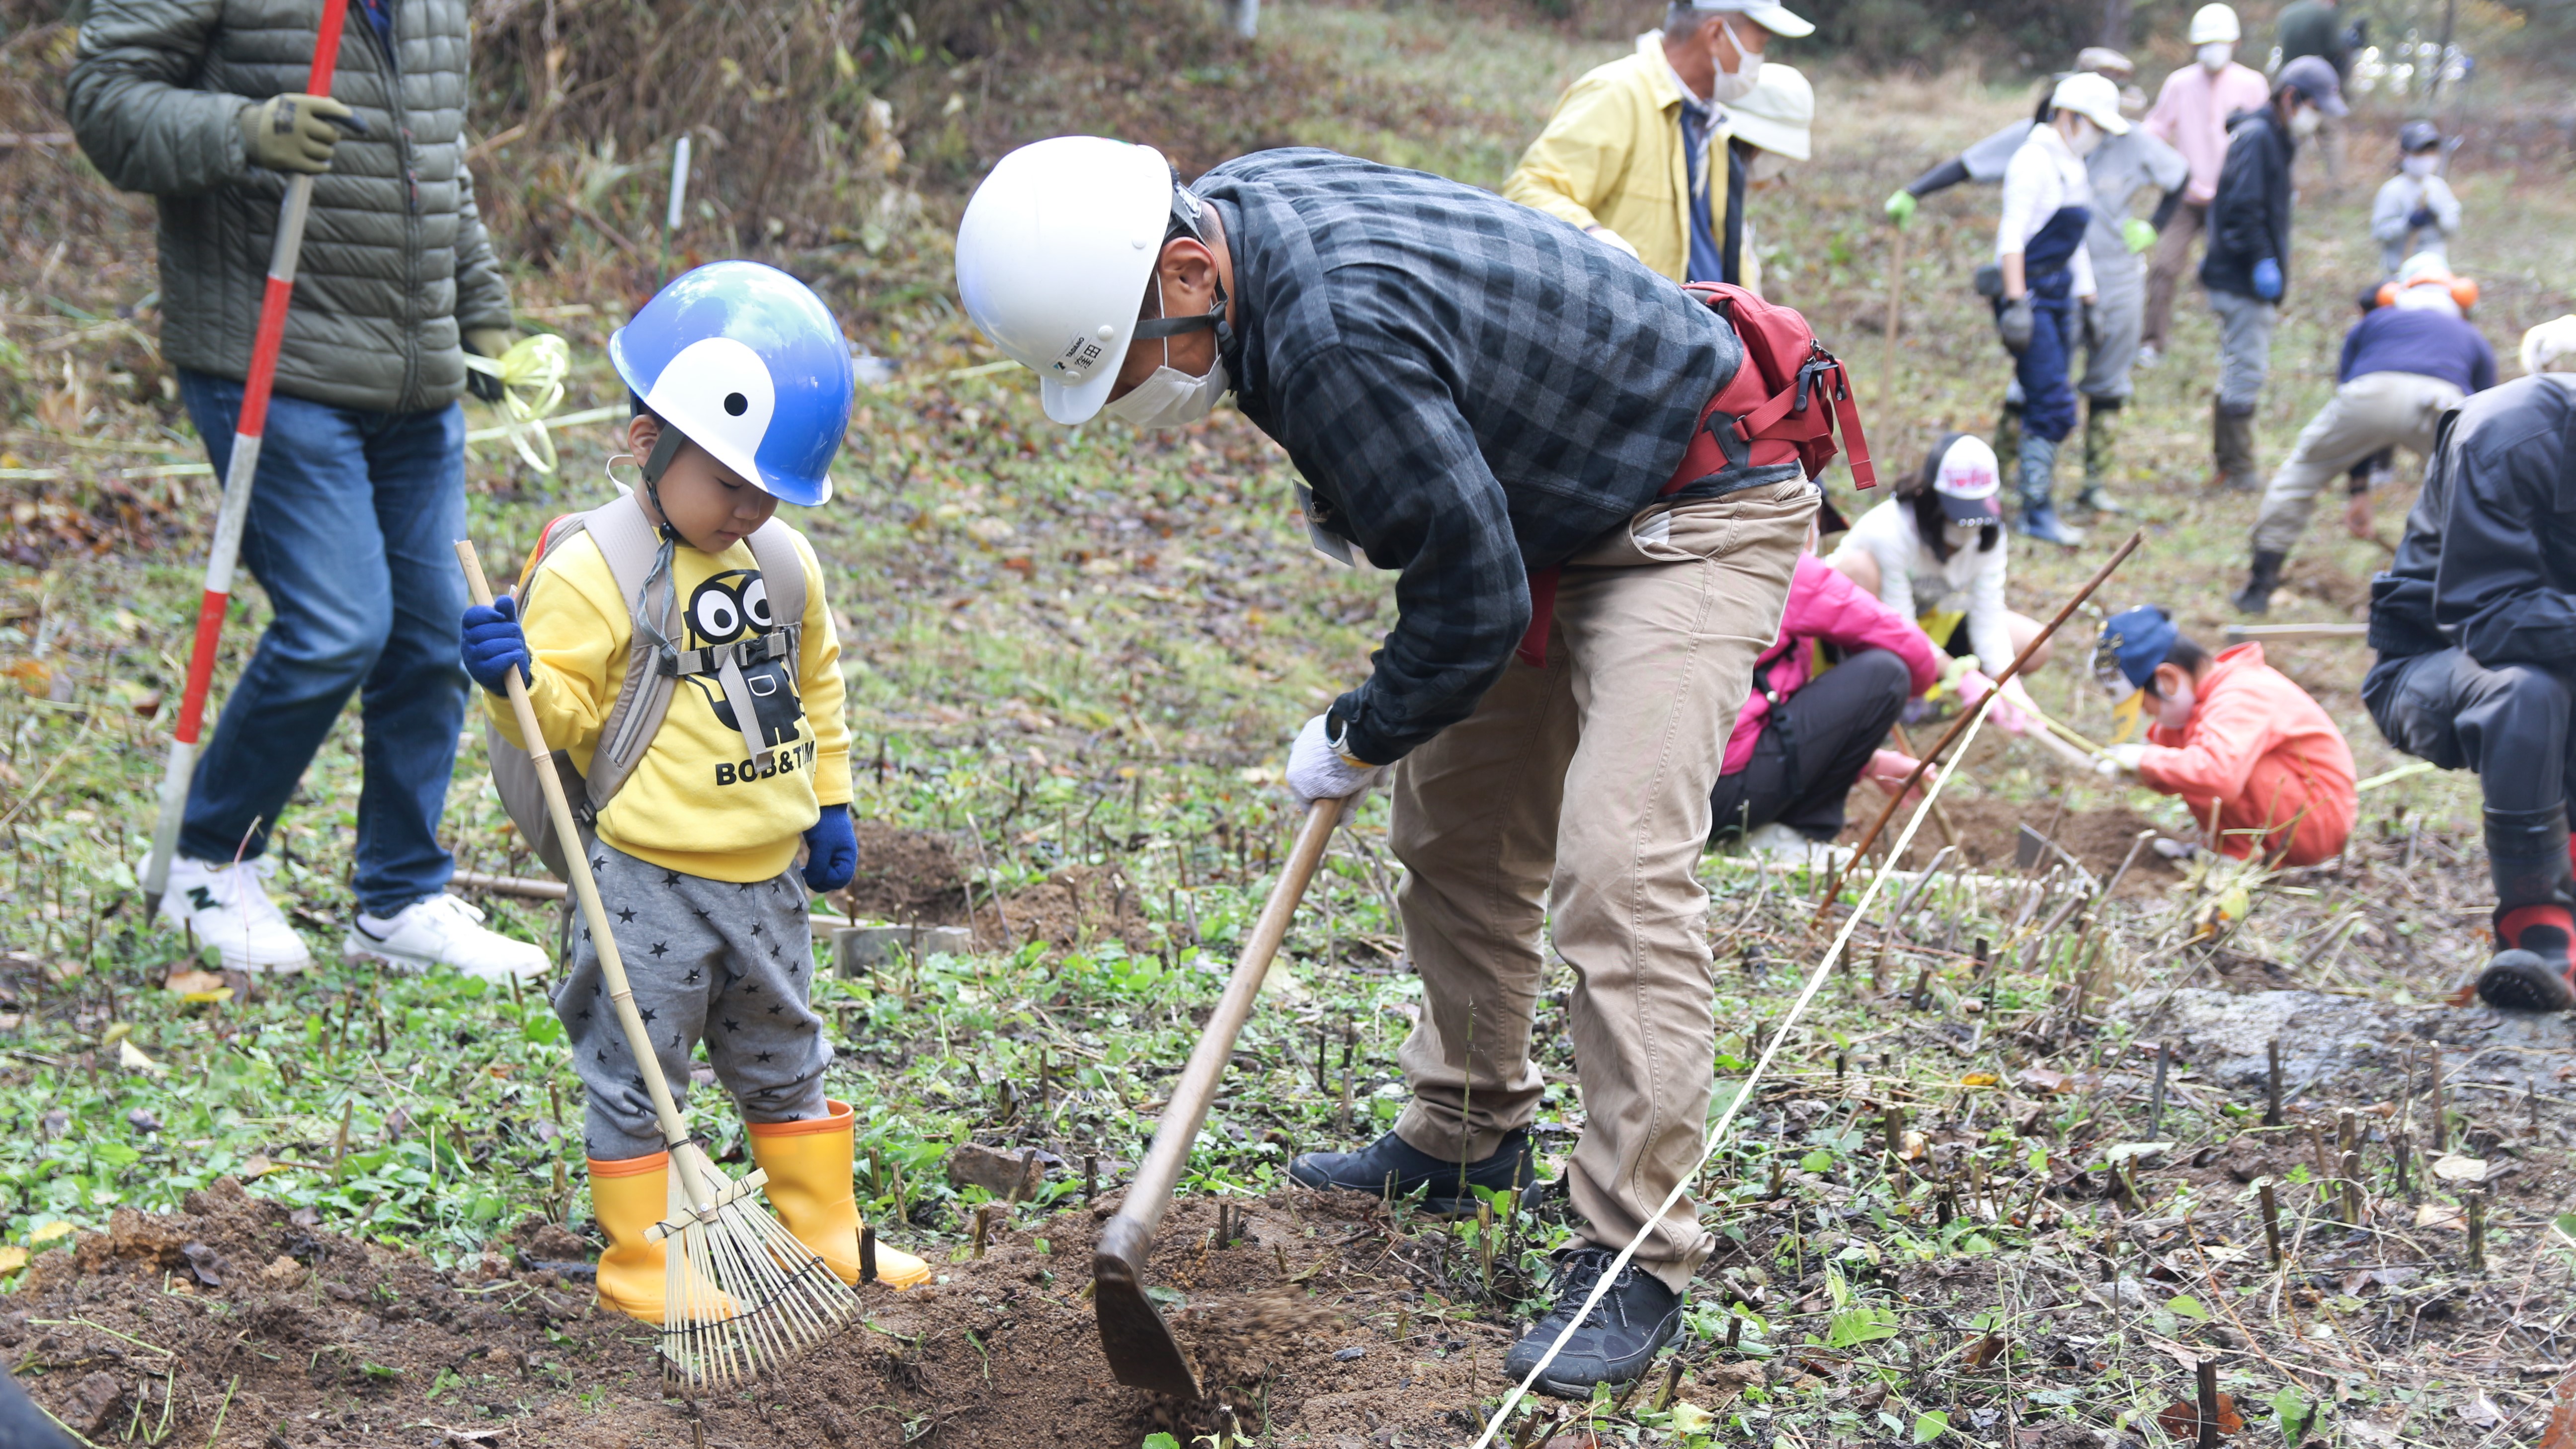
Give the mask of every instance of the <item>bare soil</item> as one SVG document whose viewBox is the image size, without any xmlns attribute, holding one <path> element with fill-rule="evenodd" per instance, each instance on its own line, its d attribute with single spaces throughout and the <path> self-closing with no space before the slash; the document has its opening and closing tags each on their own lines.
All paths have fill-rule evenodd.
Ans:
<svg viewBox="0 0 2576 1449">
<path fill-rule="evenodd" d="M 1153 1430 L 1280 1429 L 1307 1443 L 1446 1442 L 1473 1428 L 1478 1379 L 1493 1388 L 1506 1329 L 1406 1312 L 1421 1295 L 1382 1267 L 1394 1249 L 1369 1200 L 1298 1195 L 1248 1202 L 1242 1238 L 1217 1248 L 1213 1201 L 1183 1200 L 1159 1233 L 1153 1280 L 1184 1295 L 1166 1311 L 1201 1365 L 1212 1397 L 1185 1404 L 1116 1384 L 1102 1358 L 1085 1290 L 1095 1229 L 1115 1207 L 1111 1197 L 996 1236 L 983 1259 L 942 1265 L 939 1283 L 904 1295 L 867 1287 L 866 1320 L 775 1380 L 693 1403 L 663 1392 L 646 1327 L 594 1307 L 582 1266 L 561 1260 L 583 1246 L 559 1227 L 539 1224 L 457 1271 L 440 1271 L 415 1254 L 314 1230 L 226 1178 L 168 1218 L 120 1211 L 111 1231 L 41 1255 L 0 1321 L 0 1340 L 33 1396 L 91 1438 L 175 1433 L 178 1442 L 288 1449 L 341 1445 L 486 1443 L 602 1449 L 691 1442 L 696 1417 L 710 1446 L 1131 1446 Z"/>
<path fill-rule="evenodd" d="M 858 867 L 849 887 L 832 898 L 852 914 L 902 924 L 950 925 L 963 923 L 967 907 L 966 886 L 949 838 L 936 832 L 898 828 L 877 820 L 853 819 L 858 848 Z"/>
<path fill-rule="evenodd" d="M 1940 803 L 1958 837 L 1959 852 L 1972 868 L 2013 868 L 2019 831 L 2023 825 L 2050 838 L 2102 880 L 2117 872 L 2140 832 L 2158 828 L 2155 822 L 2125 807 L 2065 812 L 2061 819 L 2045 804 L 2023 805 L 1992 797 L 1954 798 L 1946 794 Z M 2175 866 L 2150 850 L 2140 850 L 2117 894 L 2124 897 L 2156 893 L 2181 877 Z M 1923 868 L 1946 843 L 1942 832 L 1929 822 L 1911 844 L 1901 865 L 1906 868 Z M 1865 816 L 1854 820 L 1840 838 L 1844 844 L 1856 843 L 1869 824 Z M 1855 799 L 1884 799 L 1869 792 L 1860 792 Z"/>
</svg>

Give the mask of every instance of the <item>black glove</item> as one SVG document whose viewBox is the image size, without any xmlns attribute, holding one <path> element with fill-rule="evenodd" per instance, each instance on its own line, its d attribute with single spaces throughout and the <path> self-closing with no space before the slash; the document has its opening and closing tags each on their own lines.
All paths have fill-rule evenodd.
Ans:
<svg viewBox="0 0 2576 1449">
<path fill-rule="evenodd" d="M 1997 310 L 1996 323 L 2000 340 L 2008 351 L 2017 355 L 2027 350 L 2033 339 L 2035 328 L 2035 312 L 2029 297 L 2025 296 L 2005 303 Z"/>
<path fill-rule="evenodd" d="M 505 327 L 477 327 L 465 329 L 461 340 L 464 352 L 496 361 L 508 351 L 515 338 L 513 331 Z M 497 405 L 503 401 L 506 389 L 500 377 L 469 366 L 466 371 L 466 386 L 471 395 L 484 403 Z"/>
<path fill-rule="evenodd" d="M 2407 224 L 2411 231 L 2435 227 L 2438 220 L 2433 210 L 2428 206 L 2419 206 L 2407 219 Z"/>
</svg>

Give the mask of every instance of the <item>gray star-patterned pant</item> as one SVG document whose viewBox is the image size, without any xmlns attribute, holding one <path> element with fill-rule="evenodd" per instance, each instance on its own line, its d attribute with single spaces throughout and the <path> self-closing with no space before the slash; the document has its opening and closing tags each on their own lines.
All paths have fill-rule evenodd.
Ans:
<svg viewBox="0 0 2576 1449">
<path fill-rule="evenodd" d="M 716 1078 L 734 1095 L 747 1122 L 770 1123 L 812 1119 L 826 1113 L 822 1076 L 833 1055 L 819 1018 L 808 1005 L 813 964 L 807 893 L 791 871 L 769 880 L 747 883 L 715 881 L 654 866 L 594 839 L 590 859 L 637 1005 L 676 1101 L 687 1104 L 692 1048 L 703 1039 Z M 553 993 L 554 1010 L 569 1034 L 576 1067 L 588 1091 L 584 1144 L 589 1157 L 604 1161 L 650 1156 L 666 1146 L 602 975 L 588 928 L 576 919 L 572 971 Z"/>
</svg>

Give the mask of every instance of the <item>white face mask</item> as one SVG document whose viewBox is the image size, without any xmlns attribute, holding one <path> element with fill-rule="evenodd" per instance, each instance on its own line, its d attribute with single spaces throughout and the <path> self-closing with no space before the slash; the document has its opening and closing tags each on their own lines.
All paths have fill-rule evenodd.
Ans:
<svg viewBox="0 0 2576 1449">
<path fill-rule="evenodd" d="M 1785 173 L 1789 164 L 1788 158 L 1779 154 L 1765 150 L 1756 150 L 1747 168 L 1748 181 L 1754 184 L 1766 183 L 1776 179 Z"/>
<path fill-rule="evenodd" d="M 2322 116 L 2313 107 L 2302 106 L 2294 111 L 2290 119 L 2290 129 L 2293 135 L 2302 140 L 2313 137 L 2321 127 Z"/>
<path fill-rule="evenodd" d="M 1738 100 L 1752 92 L 1758 82 L 1763 64 L 1762 57 L 1744 46 L 1734 30 L 1732 21 L 1721 21 L 1720 26 L 1737 52 L 1739 70 L 1716 69 L 1709 100 L 1721 104 Z"/>
<path fill-rule="evenodd" d="M 1102 412 L 1139 428 L 1167 428 L 1181 426 L 1207 416 L 1230 387 L 1230 380 L 1221 358 L 1214 361 L 1205 376 L 1193 376 L 1170 366 L 1168 340 L 1164 340 L 1165 363 L 1131 391 L 1104 404 Z"/>
<path fill-rule="evenodd" d="M 2155 696 L 2151 698 L 2158 723 L 2166 729 L 2178 731 L 2186 728 L 2196 706 L 2196 695 L 2189 685 L 2183 685 L 2170 696 Z"/>
<path fill-rule="evenodd" d="M 2408 176 L 2420 179 L 2434 175 L 2439 157 L 2431 153 L 2405 156 L 2401 161 L 2401 170 Z"/>
<path fill-rule="evenodd" d="M 2072 117 L 2072 126 L 2064 135 L 2071 152 L 2078 158 L 2089 157 L 2104 142 L 2105 134 L 2101 128 L 2088 117 L 2080 116 Z"/>
<path fill-rule="evenodd" d="M 2205 69 L 2213 73 L 2223 70 L 2232 60 L 2233 45 L 2222 42 L 2214 42 L 2199 46 L 2196 51 L 2197 62 Z"/>
</svg>

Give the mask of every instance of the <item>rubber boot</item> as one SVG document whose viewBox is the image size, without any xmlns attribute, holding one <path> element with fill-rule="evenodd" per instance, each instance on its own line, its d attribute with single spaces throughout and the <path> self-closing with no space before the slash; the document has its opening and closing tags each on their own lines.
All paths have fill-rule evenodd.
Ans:
<svg viewBox="0 0 2576 1449">
<path fill-rule="evenodd" d="M 1999 486 L 2007 493 L 2018 489 L 2019 450 L 2022 438 L 2022 405 L 2008 397 L 2001 404 L 1992 444 L 1998 463 Z"/>
<path fill-rule="evenodd" d="M 666 1258 L 664 1242 L 646 1240 L 645 1232 L 666 1217 L 669 1206 L 669 1155 L 667 1151 L 640 1158 L 607 1161 L 587 1159 L 595 1214 L 607 1244 L 596 1265 L 596 1285 L 598 1305 L 651 1324 L 662 1323 L 666 1300 Z"/>
<path fill-rule="evenodd" d="M 2021 481 L 2019 514 L 2014 526 L 2018 533 L 2042 541 L 2069 547 L 2082 544 L 2084 534 L 2058 520 L 2052 505 L 2053 476 L 2058 444 L 2024 430 L 2020 440 Z"/>
<path fill-rule="evenodd" d="M 2117 420 L 2126 400 L 2118 398 L 2088 398 L 2083 443 L 2084 483 L 2073 504 L 2076 508 L 2103 515 L 2123 515 L 2131 511 L 2107 493 L 2105 483 L 2112 469 L 2112 451 L 2116 442 Z"/>
<path fill-rule="evenodd" d="M 854 1113 L 849 1103 L 827 1099 L 828 1115 L 811 1120 L 748 1126 L 750 1146 L 755 1164 L 767 1174 L 766 1197 L 790 1233 L 825 1261 L 845 1283 L 857 1284 L 861 1276 L 860 1239 L 862 1224 L 853 1193 Z M 879 1241 L 874 1246 L 877 1279 L 899 1290 L 929 1282 L 932 1270 L 924 1260 Z"/>
<path fill-rule="evenodd" d="M 2240 493 L 2255 493 L 2261 491 L 2262 483 L 2257 466 L 2252 406 L 2238 410 L 2223 402 L 2213 402 L 2213 445 L 2215 469 L 2210 485 L 2212 489 Z"/>
<path fill-rule="evenodd" d="M 2486 811 L 2485 834 L 2498 901 L 2494 917 L 2499 949 L 2477 981 L 2478 995 L 2490 1005 L 2517 1010 L 2564 1011 L 2576 1006 L 2576 964 L 2571 964 L 2571 944 L 2576 944 L 2576 871 L 2571 871 L 2568 817 L 2563 802 L 2541 811 Z"/>
<path fill-rule="evenodd" d="M 2232 599 L 2233 606 L 2241 613 L 2259 616 L 2268 613 L 2268 598 L 2278 586 L 2286 555 L 2282 551 L 2258 549 L 2254 553 L 2248 582 Z"/>
</svg>

